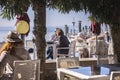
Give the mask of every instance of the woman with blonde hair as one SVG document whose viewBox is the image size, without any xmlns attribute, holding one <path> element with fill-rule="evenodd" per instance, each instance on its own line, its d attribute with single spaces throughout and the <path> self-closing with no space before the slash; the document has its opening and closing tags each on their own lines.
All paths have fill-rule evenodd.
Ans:
<svg viewBox="0 0 120 80">
<path fill-rule="evenodd" d="M 13 70 L 14 68 L 13 64 L 15 60 L 29 60 L 30 58 L 30 57 L 27 50 L 25 50 L 24 46 L 24 42 L 19 38 L 19 34 L 18 33 L 14 31 L 10 31 L 7 36 L 6 38 L 6 42 L 0 50 L 0 80 L 6 80 L 7 77 L 8 79 L 9 80 L 14 80 L 12 78 L 13 74 Z"/>
</svg>

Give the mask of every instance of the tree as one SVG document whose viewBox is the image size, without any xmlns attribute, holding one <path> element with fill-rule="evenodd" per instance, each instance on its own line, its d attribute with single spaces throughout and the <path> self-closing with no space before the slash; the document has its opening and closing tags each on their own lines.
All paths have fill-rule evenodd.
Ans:
<svg viewBox="0 0 120 80">
<path fill-rule="evenodd" d="M 77 11 L 75 12 L 83 11 L 88 12 L 92 15 L 98 20 L 102 23 L 105 23 L 110 25 L 112 36 L 114 46 L 114 51 L 118 56 L 119 63 L 120 62 L 119 58 L 120 54 L 120 46 L 119 39 L 120 41 L 120 36 L 116 36 L 119 35 L 120 35 L 120 4 L 120 0 L 0 0 L 0 5 L 1 13 L 0 13 L 3 17 L 4 18 L 8 18 L 9 20 L 18 14 L 23 12 L 24 10 L 24 8 L 29 7 L 30 3 L 32 5 L 34 12 L 35 16 L 34 25 L 34 29 L 33 33 L 34 33 L 36 39 L 36 43 L 37 49 L 38 58 L 41 59 L 41 71 L 44 73 L 41 76 L 41 80 L 44 80 L 45 56 L 45 50 L 46 44 L 45 40 L 46 28 L 46 7 L 50 8 L 57 9 L 61 12 L 64 13 L 69 13 L 71 11 Z"/>
<path fill-rule="evenodd" d="M 32 5 L 34 12 L 34 16 L 35 14 L 34 19 L 34 27 L 33 34 L 35 35 L 36 41 L 35 40 L 37 49 L 37 56 L 39 60 L 40 58 L 41 62 L 41 70 L 40 70 L 42 73 L 42 75 L 40 75 L 41 79 L 39 80 L 44 80 L 44 78 L 45 74 L 44 76 L 45 70 L 45 55 L 46 41 L 45 43 L 46 39 L 45 41 L 46 27 L 46 4 L 45 0 L 31 0 Z"/>
</svg>

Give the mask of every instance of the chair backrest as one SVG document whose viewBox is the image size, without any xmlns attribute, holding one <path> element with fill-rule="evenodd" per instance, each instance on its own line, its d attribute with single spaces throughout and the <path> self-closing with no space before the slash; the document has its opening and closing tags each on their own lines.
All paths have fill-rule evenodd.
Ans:
<svg viewBox="0 0 120 80">
<path fill-rule="evenodd" d="M 96 51 L 96 47 L 97 49 L 97 54 L 100 54 L 98 55 L 99 57 L 99 64 L 108 64 L 108 55 L 107 57 L 108 53 L 108 49 L 106 48 L 108 48 L 108 44 L 104 41 L 103 40 L 99 40 L 97 41 L 98 43 L 96 46 L 96 40 L 93 40 L 89 42 L 89 50 L 90 48 L 89 53 L 90 57 L 94 55 L 95 55 Z"/>
<path fill-rule="evenodd" d="M 107 55 L 108 53 L 108 45 L 105 41 L 101 40 L 98 40 L 98 46 L 97 44 L 98 51 L 97 51 L 100 55 L 104 57 L 104 55 Z M 95 53 L 96 51 L 96 41 L 94 40 L 90 41 L 89 42 L 89 48 L 90 48 L 89 52 L 91 53 Z"/>
<path fill-rule="evenodd" d="M 74 40 L 72 41 L 71 42 L 69 48 L 69 55 L 73 55 L 75 58 L 75 49 L 76 41 Z"/>
<path fill-rule="evenodd" d="M 64 47 L 56 48 L 56 53 L 54 57 L 56 58 L 57 56 L 62 57 L 68 56 L 69 57 L 75 57 L 75 49 L 76 41 L 71 41 L 70 46 L 68 47 Z M 62 54 L 64 53 L 60 54 L 60 52 L 58 55 L 58 48 L 60 50 L 61 49 L 66 50 L 70 49 L 69 50 L 68 54 Z"/>
<path fill-rule="evenodd" d="M 108 55 L 108 45 L 105 41 L 101 40 L 98 40 L 98 51 L 100 55 L 100 56 L 104 57 L 104 56 Z"/>
<path fill-rule="evenodd" d="M 96 49 L 96 41 L 94 40 L 92 40 L 88 42 L 89 46 L 89 51 L 90 55 L 89 55 L 91 58 L 91 54 L 95 53 Z"/>
<path fill-rule="evenodd" d="M 110 80 L 120 80 L 120 71 L 112 71 L 110 75 Z"/>
<path fill-rule="evenodd" d="M 40 76 L 40 60 L 17 60 L 15 61 L 14 62 L 14 77 L 13 75 L 14 80 L 39 80 L 40 78 L 39 74 Z"/>
<path fill-rule="evenodd" d="M 59 58 L 57 59 L 57 63 L 56 64 L 57 68 L 72 68 L 80 66 L 79 65 L 79 58 L 77 57 L 68 57 L 66 58 Z"/>
</svg>

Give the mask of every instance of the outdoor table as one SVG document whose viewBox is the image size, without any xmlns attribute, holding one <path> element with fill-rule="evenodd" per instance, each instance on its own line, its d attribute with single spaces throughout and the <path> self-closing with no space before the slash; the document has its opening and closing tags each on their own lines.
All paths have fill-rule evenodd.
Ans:
<svg viewBox="0 0 120 80">
<path fill-rule="evenodd" d="M 110 68 L 99 66 L 87 66 L 85 67 L 70 68 L 58 68 L 57 71 L 58 79 L 60 80 L 64 80 L 64 76 L 67 75 L 69 75 L 81 80 L 109 80 L 110 72 Z"/>
</svg>

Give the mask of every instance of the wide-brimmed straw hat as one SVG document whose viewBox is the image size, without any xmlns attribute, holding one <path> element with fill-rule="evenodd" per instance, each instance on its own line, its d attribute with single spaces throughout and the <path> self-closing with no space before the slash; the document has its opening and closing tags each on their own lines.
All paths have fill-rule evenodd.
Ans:
<svg viewBox="0 0 120 80">
<path fill-rule="evenodd" d="M 9 42 L 20 42 L 23 41 L 19 38 L 19 34 L 15 31 L 9 31 L 6 37 L 6 40 Z"/>
</svg>

